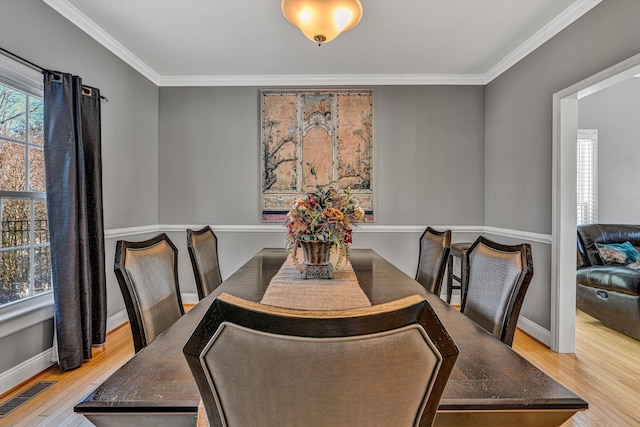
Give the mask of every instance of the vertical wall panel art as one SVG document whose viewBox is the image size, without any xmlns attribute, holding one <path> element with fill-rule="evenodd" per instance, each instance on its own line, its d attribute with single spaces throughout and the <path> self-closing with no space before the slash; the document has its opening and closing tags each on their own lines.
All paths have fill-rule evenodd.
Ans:
<svg viewBox="0 0 640 427">
<path fill-rule="evenodd" d="M 261 206 L 262 221 L 283 221 L 296 198 L 301 197 L 315 188 L 316 178 L 310 174 L 310 164 L 315 166 L 318 184 L 334 183 L 340 188 L 351 187 L 352 194 L 357 197 L 366 214 L 367 220 L 373 220 L 374 197 L 373 176 L 373 89 L 287 90 L 261 90 L 261 175 L 262 179 Z"/>
</svg>

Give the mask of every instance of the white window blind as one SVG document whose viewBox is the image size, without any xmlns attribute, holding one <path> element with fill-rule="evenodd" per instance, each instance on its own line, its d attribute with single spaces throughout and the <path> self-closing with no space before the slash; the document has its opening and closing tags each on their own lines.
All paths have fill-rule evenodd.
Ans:
<svg viewBox="0 0 640 427">
<path fill-rule="evenodd" d="M 597 159 L 598 157 L 598 131 L 594 129 L 579 129 L 577 143 L 577 225 L 598 223 Z"/>
</svg>

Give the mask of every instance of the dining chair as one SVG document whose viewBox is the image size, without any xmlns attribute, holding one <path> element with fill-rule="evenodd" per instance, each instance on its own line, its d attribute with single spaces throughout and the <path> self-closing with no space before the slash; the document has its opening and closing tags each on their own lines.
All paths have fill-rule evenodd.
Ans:
<svg viewBox="0 0 640 427">
<path fill-rule="evenodd" d="M 458 349 L 436 314 L 423 297 L 415 295 L 391 302 L 370 307 L 335 311 L 311 311 L 286 309 L 252 302 L 224 293 L 214 300 L 186 343 L 183 351 L 199 390 L 210 425 L 243 426 L 253 425 L 270 426 L 298 425 L 311 426 L 369 426 L 432 425 L 445 386 L 458 355 Z"/>
<path fill-rule="evenodd" d="M 177 249 L 166 234 L 163 233 L 153 238 L 145 241 L 135 242 L 119 240 L 116 245 L 114 269 L 124 300 L 128 315 L 136 353 L 143 349 L 184 314 L 184 310 L 181 299 L 177 272 L 178 254 Z"/>
<path fill-rule="evenodd" d="M 467 271 L 466 290 L 461 307 L 461 312 L 473 320 L 497 338 L 511 347 L 520 311 L 533 273 L 533 266 L 531 248 L 530 244 L 508 245 L 499 244 L 481 236 L 472 244 L 467 253 Z"/>
<path fill-rule="evenodd" d="M 219 267 L 217 245 L 217 238 L 214 232 L 208 225 L 203 228 L 198 230 L 187 229 L 187 246 L 194 274 L 198 296 L 200 300 L 204 298 L 222 283 L 222 279 Z"/>
<path fill-rule="evenodd" d="M 428 226 L 420 238 L 420 243 L 419 260 L 415 280 L 422 284 L 430 292 L 440 295 L 443 282 L 444 274 L 451 246 L 451 230 L 439 231 Z"/>
</svg>

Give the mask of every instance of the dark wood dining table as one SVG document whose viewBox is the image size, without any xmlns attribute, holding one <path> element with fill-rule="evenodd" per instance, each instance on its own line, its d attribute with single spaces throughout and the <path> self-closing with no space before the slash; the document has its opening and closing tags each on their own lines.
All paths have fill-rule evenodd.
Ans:
<svg viewBox="0 0 640 427">
<path fill-rule="evenodd" d="M 360 285 L 372 304 L 379 304 L 414 294 L 423 295 L 432 306 L 453 338 L 460 351 L 458 359 L 443 394 L 435 421 L 435 426 L 558 426 L 578 411 L 587 409 L 586 402 L 537 368 L 437 296 L 425 290 L 422 286 L 372 250 L 351 249 L 350 260 Z M 263 249 L 230 277 L 214 292 L 201 301 L 148 346 L 138 353 L 81 402 L 75 406 L 75 412 L 83 415 L 97 426 L 195 426 L 199 394 L 182 352 L 184 344 L 214 298 L 223 292 L 254 301 L 260 301 L 270 281 L 287 258 L 284 249 Z"/>
</svg>

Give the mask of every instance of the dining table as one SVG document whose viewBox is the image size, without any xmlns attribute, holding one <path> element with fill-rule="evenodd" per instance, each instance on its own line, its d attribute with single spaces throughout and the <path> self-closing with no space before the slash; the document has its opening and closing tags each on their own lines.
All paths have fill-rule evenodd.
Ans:
<svg viewBox="0 0 640 427">
<path fill-rule="evenodd" d="M 441 399 L 434 426 L 559 426 L 579 411 L 587 409 L 588 403 L 543 372 L 438 296 L 428 291 L 419 283 L 371 249 L 350 249 L 349 261 L 357 278 L 357 283 L 372 305 L 389 302 L 414 294 L 422 295 L 433 308 L 459 349 L 459 355 Z M 74 407 L 75 412 L 83 415 L 97 426 L 196 426 L 200 394 L 182 352 L 184 345 L 216 296 L 224 292 L 252 301 L 261 302 L 272 280 L 288 258 L 286 249 L 266 248 L 259 252 L 146 347 L 139 352 Z M 331 286 L 331 280 L 327 280 L 326 286 Z"/>
</svg>

